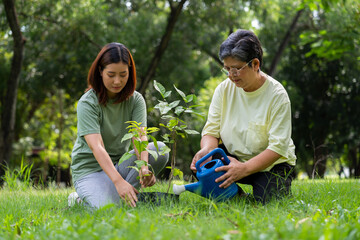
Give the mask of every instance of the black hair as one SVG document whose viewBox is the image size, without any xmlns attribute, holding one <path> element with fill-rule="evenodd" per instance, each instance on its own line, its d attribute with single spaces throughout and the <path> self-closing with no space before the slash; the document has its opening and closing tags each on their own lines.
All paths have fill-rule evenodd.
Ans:
<svg viewBox="0 0 360 240">
<path fill-rule="evenodd" d="M 237 31 L 229 35 L 227 39 L 221 44 L 219 53 L 219 57 L 222 62 L 224 58 L 231 56 L 238 59 L 244 62 L 248 62 L 255 58 L 259 60 L 261 68 L 262 64 L 262 60 L 263 52 L 260 41 L 256 35 L 252 31 L 244 30 L 237 30 Z M 251 66 L 252 63 L 248 64 Z"/>
</svg>

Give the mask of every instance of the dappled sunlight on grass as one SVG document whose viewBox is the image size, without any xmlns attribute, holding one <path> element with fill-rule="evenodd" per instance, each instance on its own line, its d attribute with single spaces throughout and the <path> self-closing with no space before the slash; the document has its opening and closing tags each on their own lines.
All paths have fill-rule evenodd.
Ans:
<svg viewBox="0 0 360 240">
<path fill-rule="evenodd" d="M 148 203 L 141 204 L 136 208 L 122 207 L 112 204 L 97 210 L 92 210 L 80 205 L 76 205 L 70 209 L 67 205 L 67 196 L 75 189 L 71 188 L 28 189 L 12 191 L 5 188 L 0 191 L 1 208 L 0 213 L 0 238 L 10 239 L 20 237 L 24 239 L 35 239 L 71 238 L 92 239 L 96 238 L 107 239 L 228 239 L 343 239 L 360 239 L 360 184 L 359 180 L 351 180 L 326 179 L 322 180 L 297 180 L 293 182 L 292 195 L 281 200 L 274 200 L 264 205 L 241 198 L 222 202 L 215 202 L 189 192 L 182 193 L 178 202 L 164 202 L 161 206 Z M 145 191 L 166 192 L 168 182 L 159 182 Z M 251 193 L 251 187 L 244 185 L 245 190 Z"/>
</svg>

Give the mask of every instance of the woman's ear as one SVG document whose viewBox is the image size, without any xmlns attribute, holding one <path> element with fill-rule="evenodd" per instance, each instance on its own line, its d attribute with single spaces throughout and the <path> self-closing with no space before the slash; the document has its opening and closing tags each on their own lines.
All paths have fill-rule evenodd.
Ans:
<svg viewBox="0 0 360 240">
<path fill-rule="evenodd" d="M 254 58 L 252 62 L 252 67 L 256 72 L 259 71 L 260 67 L 260 62 L 258 58 Z"/>
<path fill-rule="evenodd" d="M 103 70 L 102 72 L 100 65 L 99 67 L 99 71 L 101 78 L 102 76 Z"/>
</svg>

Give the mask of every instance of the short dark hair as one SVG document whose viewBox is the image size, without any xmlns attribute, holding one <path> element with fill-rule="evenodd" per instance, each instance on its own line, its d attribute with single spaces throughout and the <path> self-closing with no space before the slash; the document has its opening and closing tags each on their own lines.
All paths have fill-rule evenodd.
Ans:
<svg viewBox="0 0 360 240">
<path fill-rule="evenodd" d="M 129 77 L 127 83 L 120 93 L 118 93 L 116 98 L 115 103 L 119 103 L 124 101 L 128 99 L 134 93 L 136 86 L 136 72 L 135 63 L 131 54 L 129 50 L 123 44 L 119 43 L 109 43 L 103 47 L 92 64 L 89 70 L 88 75 L 88 86 L 87 91 L 93 88 L 98 95 L 100 104 L 106 105 L 108 99 L 106 87 L 105 87 L 99 70 L 103 71 L 108 64 L 123 62 L 129 66 Z"/>
<path fill-rule="evenodd" d="M 261 68 L 262 64 L 262 60 L 263 52 L 260 41 L 256 35 L 252 31 L 244 30 L 237 30 L 237 31 L 229 35 L 227 39 L 221 44 L 219 53 L 219 57 L 222 62 L 225 58 L 231 56 L 239 59 L 244 62 L 248 62 L 255 58 L 259 59 Z M 251 62 L 250 65 L 251 67 Z"/>
</svg>

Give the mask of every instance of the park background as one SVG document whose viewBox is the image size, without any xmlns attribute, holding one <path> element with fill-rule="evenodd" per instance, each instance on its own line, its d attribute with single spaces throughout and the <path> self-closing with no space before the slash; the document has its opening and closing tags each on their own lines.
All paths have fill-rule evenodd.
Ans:
<svg viewBox="0 0 360 240">
<path fill-rule="evenodd" d="M 148 110 L 148 126 L 157 126 L 161 121 L 159 111 L 153 108 L 161 97 L 153 86 L 153 79 L 172 91 L 174 85 L 187 94 L 195 94 L 201 107 L 196 109 L 206 117 L 184 116 L 188 127 L 200 132 L 206 120 L 207 110 L 215 87 L 226 78 L 221 72 L 222 65 L 218 58 L 219 47 L 229 34 L 239 29 L 250 29 L 258 35 L 264 50 L 264 64 L 262 70 L 282 83 L 288 92 L 292 105 L 293 132 L 292 137 L 296 146 L 297 164 L 296 171 L 299 177 L 322 178 L 328 175 L 346 177 L 360 177 L 360 171 L 360 106 L 360 50 L 359 46 L 360 20 L 360 3 L 356 0 L 255 0 L 251 1 L 209 0 L 154 0 L 150 1 L 136 0 L 131 1 L 91 0 L 3 0 L 0 6 L 0 102 L 1 121 L 0 138 L 0 164 L 9 169 L 19 168 L 22 164 L 33 164 L 31 175 L 34 181 L 46 184 L 53 182 L 71 185 L 71 177 L 69 168 L 71 161 L 70 155 L 76 136 L 76 103 L 87 87 L 87 71 L 102 46 L 110 42 L 121 42 L 129 48 L 136 62 L 138 81 L 137 89 L 146 99 Z M 186 175 L 190 175 L 189 166 L 193 156 L 199 149 L 200 135 L 188 135 L 177 142 L 177 165 Z M 2 167 L 0 177 L 6 173 Z M 171 94 L 175 101 L 177 95 Z"/>
</svg>

